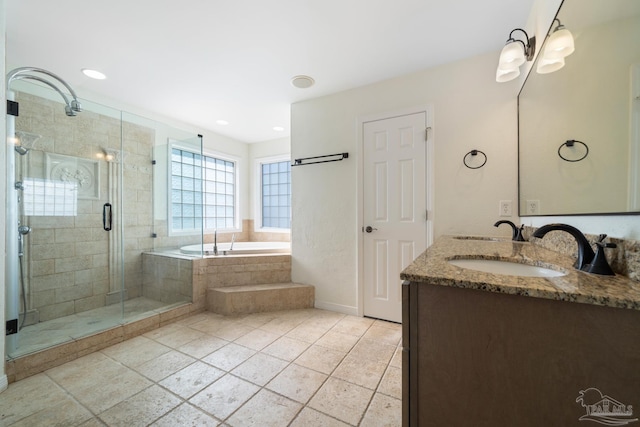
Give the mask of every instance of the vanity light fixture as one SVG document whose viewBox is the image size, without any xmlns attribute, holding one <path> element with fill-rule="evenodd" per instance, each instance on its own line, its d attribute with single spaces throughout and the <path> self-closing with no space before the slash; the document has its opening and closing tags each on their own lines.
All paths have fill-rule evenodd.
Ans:
<svg viewBox="0 0 640 427">
<path fill-rule="evenodd" d="M 573 36 L 571 32 L 564 27 L 564 26 L 557 17 L 553 22 L 557 21 L 558 25 L 550 36 L 546 43 L 542 54 L 544 59 L 556 59 L 568 57 L 575 49 Z"/>
<path fill-rule="evenodd" d="M 510 32 L 509 37 L 501 52 L 499 62 L 496 73 L 496 82 L 506 82 L 514 79 L 520 75 L 520 71 L 519 67 L 524 63 L 533 59 L 535 51 L 535 36 L 529 37 L 527 33 L 523 29 L 517 28 Z M 513 32 L 520 31 L 525 34 L 526 42 L 518 39 L 513 39 Z"/>
<path fill-rule="evenodd" d="M 565 64 L 564 58 L 574 52 L 575 48 L 572 33 L 561 24 L 560 20 L 556 18 L 558 24 L 549 37 L 545 44 L 537 65 L 536 70 L 539 74 L 547 74 L 561 69 Z"/>
</svg>

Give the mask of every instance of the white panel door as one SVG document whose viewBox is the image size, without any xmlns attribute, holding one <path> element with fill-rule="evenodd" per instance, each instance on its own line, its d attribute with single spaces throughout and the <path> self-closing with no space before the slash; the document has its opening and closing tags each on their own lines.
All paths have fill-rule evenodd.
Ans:
<svg viewBox="0 0 640 427">
<path fill-rule="evenodd" d="M 364 123 L 363 136 L 363 160 L 364 192 L 363 197 L 364 267 L 364 315 L 396 322 L 401 322 L 401 287 L 400 272 L 426 248 L 427 235 L 426 208 L 426 112 L 412 114 Z"/>
</svg>

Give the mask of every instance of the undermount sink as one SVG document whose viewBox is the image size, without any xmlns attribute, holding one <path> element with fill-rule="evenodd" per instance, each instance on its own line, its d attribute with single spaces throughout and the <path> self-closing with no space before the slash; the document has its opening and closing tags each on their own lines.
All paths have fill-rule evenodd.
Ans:
<svg viewBox="0 0 640 427">
<path fill-rule="evenodd" d="M 548 268 L 513 262 L 501 260 L 485 259 L 453 259 L 447 261 L 452 265 L 467 269 L 496 274 L 529 277 L 555 277 L 564 276 L 566 273 Z"/>
</svg>

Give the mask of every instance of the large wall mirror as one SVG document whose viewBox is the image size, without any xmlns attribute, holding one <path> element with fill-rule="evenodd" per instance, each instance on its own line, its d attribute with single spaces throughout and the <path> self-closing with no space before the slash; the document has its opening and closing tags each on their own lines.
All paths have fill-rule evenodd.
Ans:
<svg viewBox="0 0 640 427">
<path fill-rule="evenodd" d="M 518 98 L 519 114 L 519 211 L 521 216 L 551 215 L 640 214 L 640 0 L 564 0 L 556 17 L 574 35 L 575 51 L 564 59 L 565 67 L 545 75 L 537 72 L 538 64 L 534 64 Z M 551 32 L 559 22 L 554 21 Z M 541 61 L 541 54 L 536 61 Z"/>
</svg>

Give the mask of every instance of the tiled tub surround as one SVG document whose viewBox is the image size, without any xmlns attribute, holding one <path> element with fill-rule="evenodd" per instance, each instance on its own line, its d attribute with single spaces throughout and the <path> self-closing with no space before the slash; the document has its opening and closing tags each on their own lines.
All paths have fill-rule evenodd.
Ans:
<svg viewBox="0 0 640 427">
<path fill-rule="evenodd" d="M 457 238 L 453 236 L 442 236 L 401 273 L 401 279 L 415 282 L 428 282 L 435 285 L 481 290 L 493 292 L 591 304 L 613 307 L 640 310 L 640 283 L 623 275 L 609 276 L 596 275 L 576 270 L 573 266 L 576 257 L 557 252 L 529 242 L 520 243 L 507 240 L 484 240 Z M 529 277 L 520 277 L 486 273 L 454 266 L 446 261 L 456 258 L 497 259 L 551 268 L 558 268 L 567 274 L 551 278 Z M 629 244 L 624 241 L 626 252 L 630 252 L 629 248 L 637 248 L 637 244 Z M 552 233 L 557 235 L 563 232 L 549 232 L 543 240 L 554 237 Z M 635 266 L 632 261 L 625 264 Z"/>
</svg>

